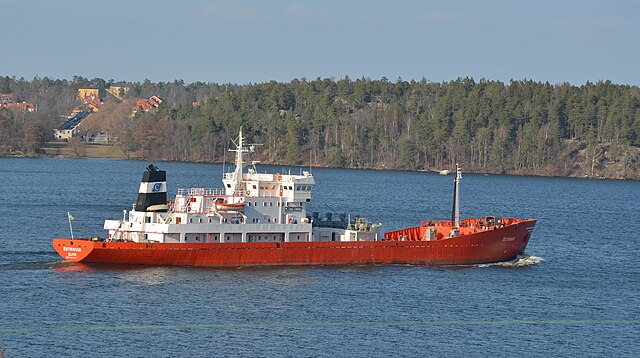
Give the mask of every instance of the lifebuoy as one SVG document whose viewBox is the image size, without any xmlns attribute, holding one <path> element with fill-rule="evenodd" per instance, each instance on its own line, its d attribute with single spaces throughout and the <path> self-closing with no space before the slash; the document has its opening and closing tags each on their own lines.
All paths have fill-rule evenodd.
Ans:
<svg viewBox="0 0 640 358">
<path fill-rule="evenodd" d="M 246 193 L 248 197 L 250 194 L 250 190 L 247 190 Z"/>
</svg>

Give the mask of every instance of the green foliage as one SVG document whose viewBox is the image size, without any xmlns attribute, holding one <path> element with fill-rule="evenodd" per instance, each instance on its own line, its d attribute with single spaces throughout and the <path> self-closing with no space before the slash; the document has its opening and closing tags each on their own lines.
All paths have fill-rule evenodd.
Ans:
<svg viewBox="0 0 640 358">
<path fill-rule="evenodd" d="M 566 143 L 581 143 L 583 148 L 594 148 L 609 142 L 616 158 L 623 155 L 623 148 L 640 145 L 640 88 L 603 81 L 579 86 L 522 81 L 503 82 L 465 78 L 439 83 L 361 78 L 353 80 L 346 77 L 337 81 L 330 79 L 295 79 L 288 83 L 269 82 L 258 84 L 237 85 L 179 81 L 154 83 L 148 80 L 134 83 L 117 82 L 130 88 L 130 97 L 160 96 L 165 101 L 155 113 L 124 120 L 118 134 L 127 153 L 138 151 L 170 160 L 223 161 L 229 141 L 241 126 L 250 141 L 265 144 L 261 160 L 274 163 L 326 165 L 340 167 L 380 167 L 404 169 L 434 169 L 451 168 L 457 161 L 470 171 L 540 173 L 555 171 L 568 161 Z M 106 86 L 114 82 L 76 76 L 70 81 L 44 78 L 31 81 L 0 76 L 0 92 L 14 93 L 23 100 L 36 102 L 49 119 L 67 113 L 75 104 L 75 88 L 87 86 Z M 29 125 L 29 145 L 25 145 L 27 137 L 19 135 L 24 118 L 5 114 L 0 121 L 0 134 L 12 147 L 37 151 L 36 147 L 42 140 L 42 126 Z"/>
</svg>

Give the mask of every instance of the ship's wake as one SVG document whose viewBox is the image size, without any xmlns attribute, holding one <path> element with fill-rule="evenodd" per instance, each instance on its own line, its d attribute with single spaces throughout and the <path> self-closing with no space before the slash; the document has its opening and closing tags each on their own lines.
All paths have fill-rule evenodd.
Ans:
<svg viewBox="0 0 640 358">
<path fill-rule="evenodd" d="M 0 271 L 19 270 L 33 270 L 54 268 L 61 262 L 59 257 L 55 251 L 0 251 Z"/>
<path fill-rule="evenodd" d="M 0 271 L 5 271 L 28 270 L 43 270 L 56 269 L 67 266 L 66 262 L 60 261 L 16 261 L 18 262 L 0 263 Z"/>
<path fill-rule="evenodd" d="M 477 267 L 495 267 L 518 268 L 536 265 L 544 262 L 544 258 L 536 256 L 530 255 L 520 255 L 516 259 L 509 261 L 492 263 L 486 264 L 481 264 Z"/>
</svg>

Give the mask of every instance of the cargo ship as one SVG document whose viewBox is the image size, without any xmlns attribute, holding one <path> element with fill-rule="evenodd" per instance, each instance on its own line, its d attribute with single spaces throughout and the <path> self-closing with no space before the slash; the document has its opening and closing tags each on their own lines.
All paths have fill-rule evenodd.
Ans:
<svg viewBox="0 0 640 358">
<path fill-rule="evenodd" d="M 325 265 L 404 264 L 429 265 L 461 265 L 508 261 L 523 253 L 536 223 L 535 219 L 487 217 L 459 220 L 459 186 L 461 171 L 457 169 L 454 184 L 454 203 L 451 221 L 422 221 L 420 226 L 380 234 L 381 225 L 359 216 L 333 213 L 307 215 L 307 208 L 315 182 L 311 171 L 302 171 L 298 174 L 258 173 L 255 163 L 244 163 L 244 154 L 255 152 L 255 145 L 246 145 L 241 129 L 234 143 L 235 161 L 233 170 L 223 174 L 223 188 L 201 188 L 179 189 L 174 200 L 167 200 L 167 173 L 150 164 L 143 174 L 136 202 L 130 211 L 124 211 L 122 220 L 106 220 L 104 226 L 108 234 L 103 238 L 53 238 L 53 247 L 67 261 L 92 264 L 166 265 L 222 267 Z"/>
</svg>

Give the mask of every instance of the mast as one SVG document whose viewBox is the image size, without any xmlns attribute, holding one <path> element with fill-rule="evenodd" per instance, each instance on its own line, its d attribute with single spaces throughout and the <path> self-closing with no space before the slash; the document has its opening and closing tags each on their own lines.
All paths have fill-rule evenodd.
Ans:
<svg viewBox="0 0 640 358">
<path fill-rule="evenodd" d="M 459 184 L 462 177 L 462 173 L 457 162 L 456 164 L 456 173 L 454 179 L 453 203 L 452 214 L 452 220 L 454 223 L 454 227 L 460 227 L 460 221 L 459 198 Z"/>
<path fill-rule="evenodd" d="M 243 150 L 244 140 L 242 132 L 242 128 L 240 128 L 239 133 L 237 147 L 235 150 L 236 152 L 235 165 L 234 178 L 236 185 L 236 190 L 239 188 L 242 182 L 243 158 Z"/>
<path fill-rule="evenodd" d="M 232 194 L 234 195 L 239 194 L 242 188 L 243 176 L 243 153 L 248 151 L 248 149 L 244 148 L 244 138 L 242 132 L 242 128 L 240 128 L 238 138 L 237 136 L 237 141 L 232 141 L 235 145 L 235 149 L 228 148 L 228 151 L 235 152 L 235 168 L 232 175 Z"/>
</svg>

